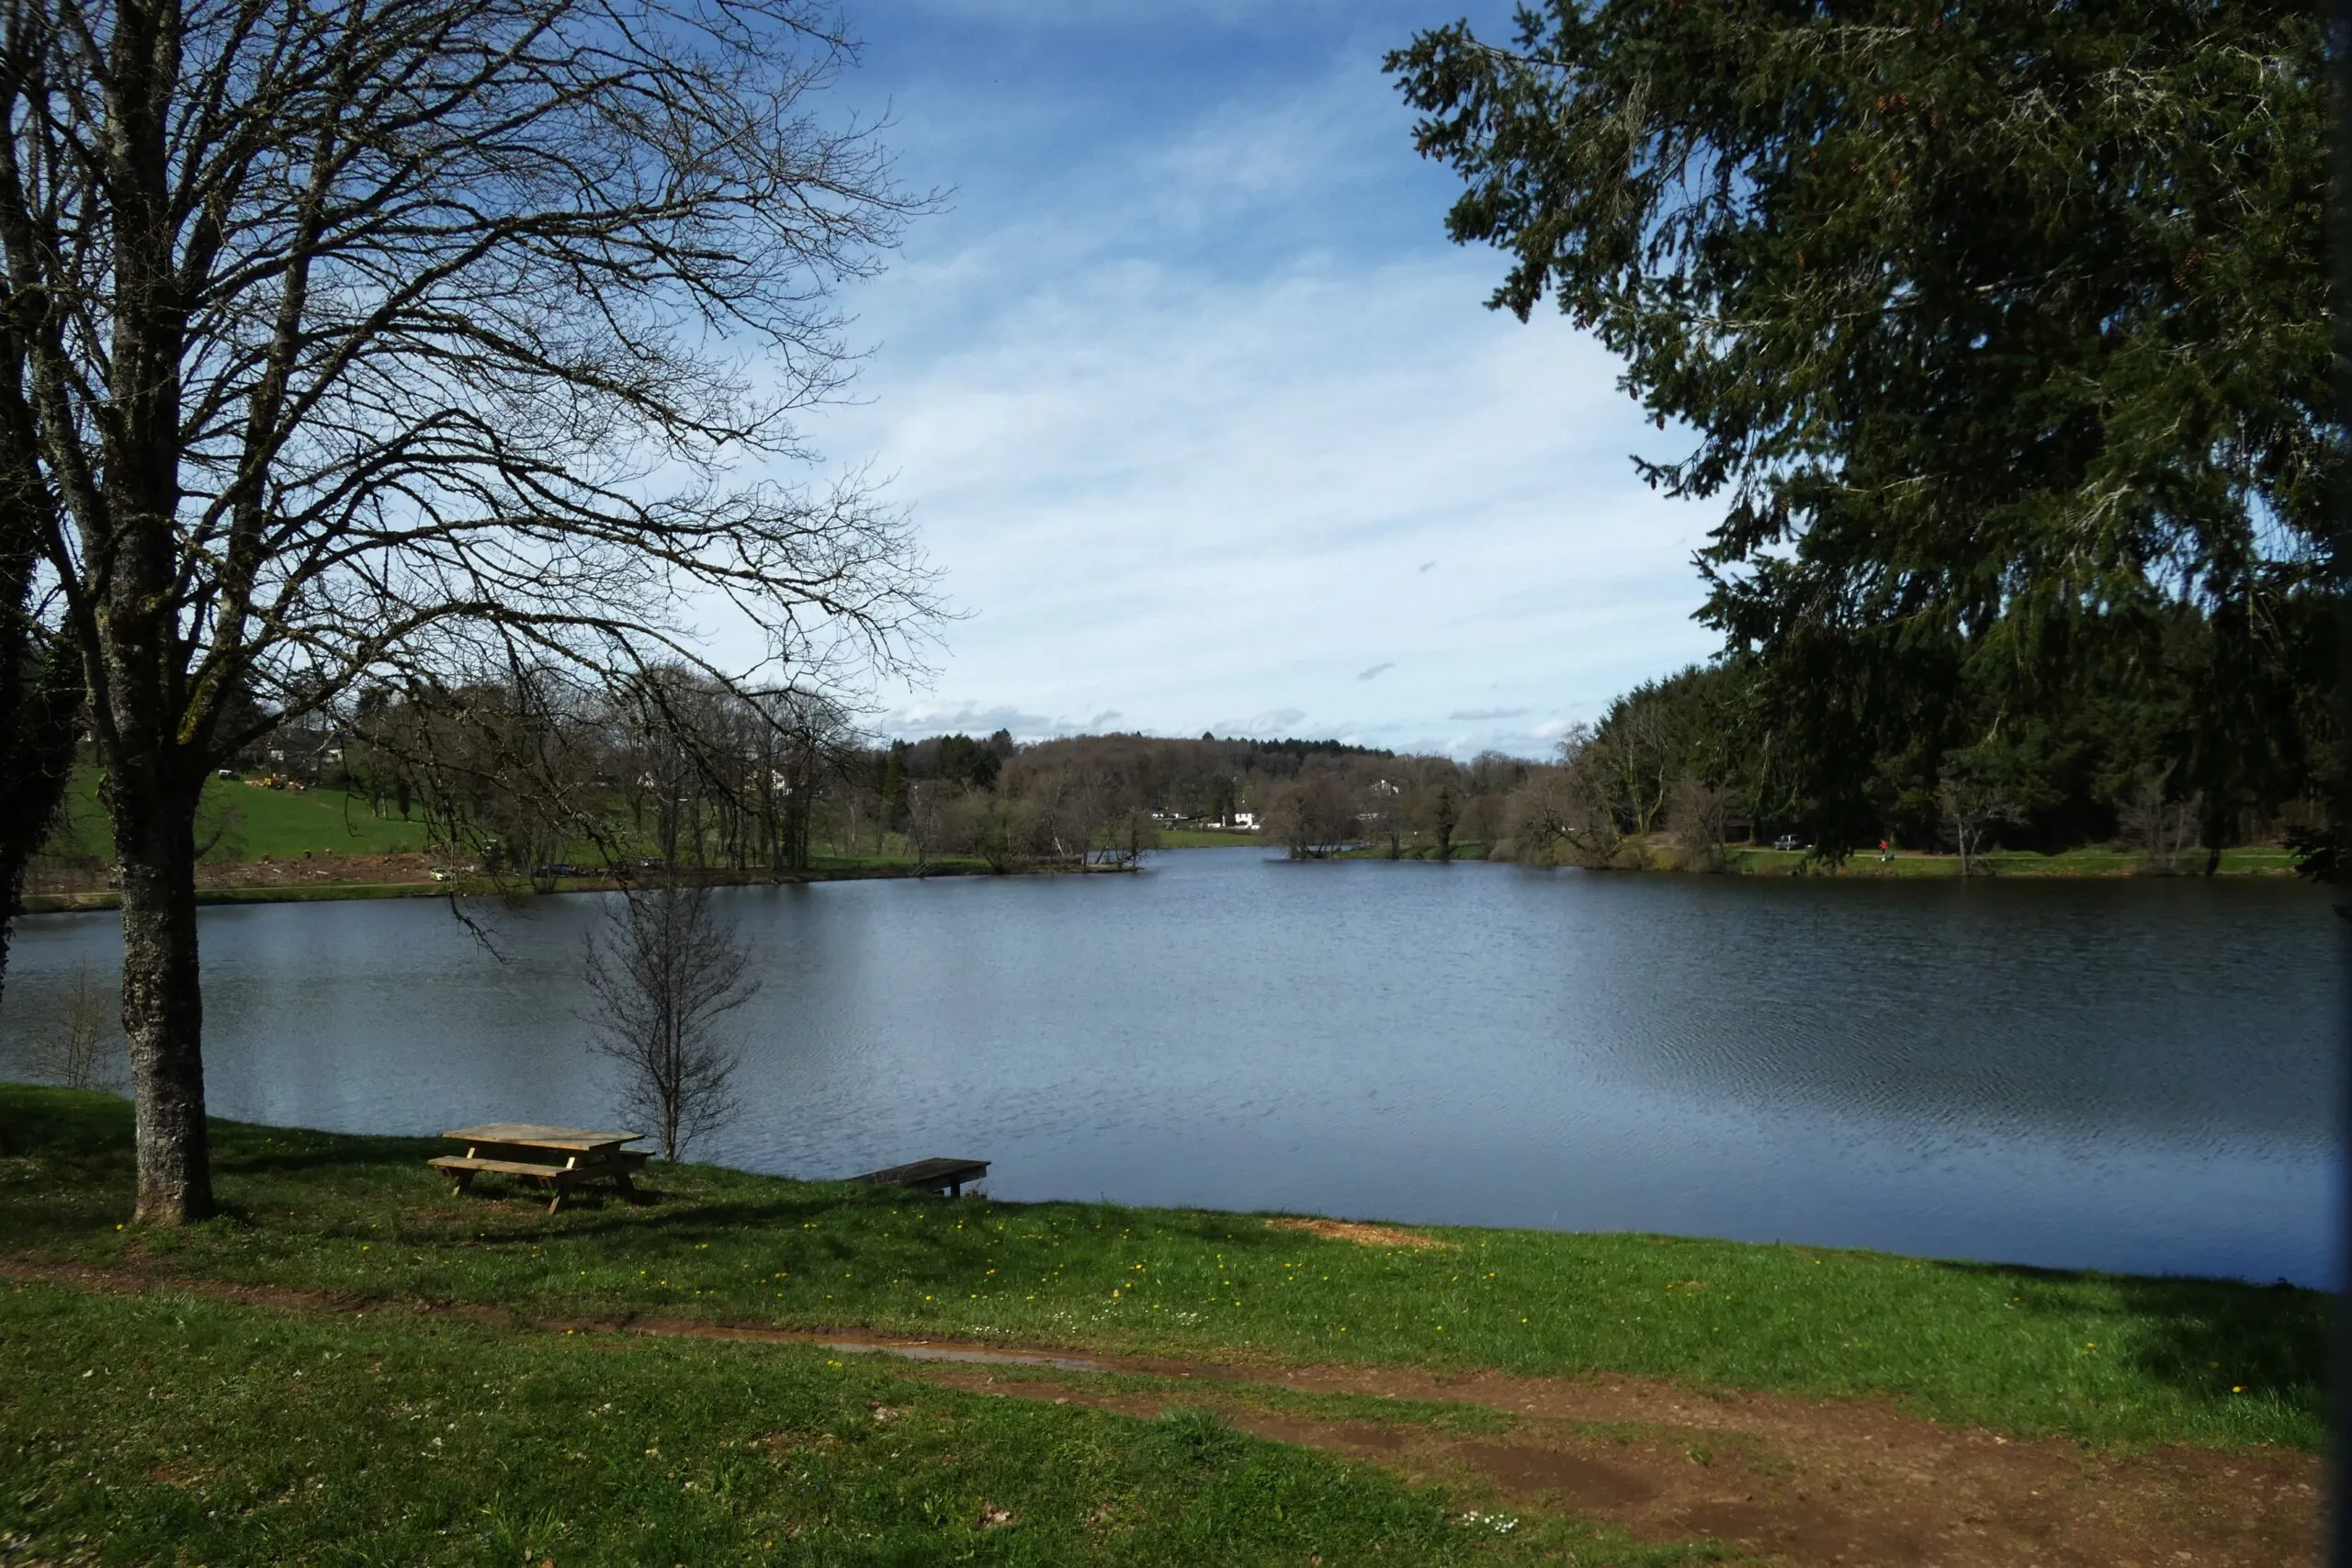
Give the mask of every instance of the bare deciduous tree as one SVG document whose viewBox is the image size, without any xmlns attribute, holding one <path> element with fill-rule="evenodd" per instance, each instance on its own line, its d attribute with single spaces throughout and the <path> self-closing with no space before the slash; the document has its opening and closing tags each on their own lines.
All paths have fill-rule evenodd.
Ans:
<svg viewBox="0 0 2352 1568">
<path fill-rule="evenodd" d="M 1455 790 L 1451 781 L 1441 780 L 1418 790 L 1413 802 L 1413 816 L 1420 830 L 1432 840 L 1436 860 L 1450 863 L 1454 852 L 1454 834 L 1460 817 Z"/>
<path fill-rule="evenodd" d="M 1558 744 L 1560 761 L 1553 766 L 1532 768 L 1508 798 L 1496 857 L 1547 864 L 1567 863 L 1595 869 L 1614 865 L 1630 844 L 1638 852 L 1638 840 L 1629 840 L 1612 805 L 1613 759 L 1596 753 L 1591 728 L 1578 724 Z"/>
<path fill-rule="evenodd" d="M 178 1224 L 210 1212 L 194 886 L 195 815 L 204 777 L 258 732 L 334 705 L 362 685 L 506 681 L 519 669 L 568 670 L 591 685 L 676 661 L 745 689 L 821 685 L 831 670 L 909 661 L 935 606 L 903 523 L 854 481 L 823 495 L 731 477 L 738 462 L 803 457 L 792 417 L 841 387 L 847 364 L 829 290 L 867 269 L 916 203 L 895 191 L 869 128 L 819 112 L 850 46 L 816 0 L 387 0 L 369 6 L 239 0 L 5 0 L 0 32 L 0 502 L 38 502 L 42 586 L 33 596 L 77 649 L 122 872 L 123 1018 L 137 1098 L 137 1219 Z M 718 604 L 752 624 L 775 657 L 754 672 L 714 669 L 690 630 L 695 607 Z"/>
<path fill-rule="evenodd" d="M 1160 848 L 1161 833 L 1148 812 L 1138 807 L 1130 807 L 1098 822 L 1092 829 L 1091 863 L 1123 870 L 1138 870 L 1147 852 Z"/>
<path fill-rule="evenodd" d="M 957 799 L 953 831 L 957 846 L 978 855 L 993 874 L 1000 874 L 1034 861 L 1044 815 L 1033 802 L 975 789 Z"/>
<path fill-rule="evenodd" d="M 1984 840 L 1997 824 L 2020 820 L 2023 813 L 2009 791 L 1998 781 L 1954 770 L 1938 787 L 1936 797 L 1943 824 L 1955 844 L 1962 875 L 1968 876 L 1987 869 L 1981 857 Z"/>
<path fill-rule="evenodd" d="M 27 1065 L 36 1078 L 67 1088 L 119 1092 L 123 1085 L 123 1041 L 114 1017 L 114 999 L 85 970 L 77 969 L 66 996 L 63 1012 L 54 1032 L 37 1043 Z"/>
<path fill-rule="evenodd" d="M 964 825 L 964 789 L 950 780 L 921 780 L 909 787 L 905 836 L 917 859 L 917 874 L 922 874 L 931 861 L 962 848 L 958 836 Z"/>
<path fill-rule="evenodd" d="M 1668 802 L 1667 819 L 1674 836 L 1677 863 L 1682 870 L 1722 871 L 1726 863 L 1725 846 L 1732 797 L 1724 786 L 1686 777 L 1673 786 Z"/>
<path fill-rule="evenodd" d="M 2140 856 L 2143 870 L 2161 876 L 2180 872 L 2186 853 L 2197 844 L 2203 810 L 2202 797 L 2193 795 L 2185 799 L 2171 799 L 2167 788 L 2172 769 L 2168 766 L 2161 770 L 2143 769 L 2132 777 L 2117 802 L 2119 838 Z"/>
<path fill-rule="evenodd" d="M 1666 714 L 1654 703 L 1622 703 L 1607 726 L 1584 737 L 1568 761 L 1584 772 L 1591 784 L 1609 806 L 1627 837 L 1645 838 L 1653 831 L 1668 805 L 1674 778 L 1674 757 Z"/>
<path fill-rule="evenodd" d="M 1611 865 L 1623 839 L 1589 778 L 1568 765 L 1535 768 L 1505 802 L 1501 833 L 1491 857 L 1539 864 L 1572 864 L 1592 869 Z"/>
<path fill-rule="evenodd" d="M 731 1085 L 741 1061 L 740 1051 L 721 1034 L 722 1020 L 755 995 L 759 982 L 746 974 L 749 956 L 729 927 L 714 913 L 707 886 L 672 884 L 622 894 L 601 931 L 592 931 L 586 942 L 584 978 L 597 1003 L 588 1019 L 595 1032 L 594 1049 L 624 1070 L 623 1112 L 650 1124 L 666 1159 L 676 1160 L 694 1139 L 731 1119 L 739 1108 Z"/>
<path fill-rule="evenodd" d="M 1351 793 L 1336 772 L 1322 767 L 1307 767 L 1295 778 L 1269 788 L 1263 805 L 1262 831 L 1285 845 L 1292 859 L 1320 859 L 1329 857 L 1361 838 Z"/>
</svg>

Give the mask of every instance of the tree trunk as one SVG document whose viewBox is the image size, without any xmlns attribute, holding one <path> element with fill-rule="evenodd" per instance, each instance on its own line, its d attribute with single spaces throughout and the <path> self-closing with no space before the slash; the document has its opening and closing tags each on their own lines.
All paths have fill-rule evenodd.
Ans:
<svg viewBox="0 0 2352 1568">
<path fill-rule="evenodd" d="M 119 784 L 113 817 L 122 852 L 122 1021 L 128 1040 L 136 1105 L 137 1223 L 173 1225 L 201 1220 L 212 1214 L 201 1051 L 202 1019 L 194 874 L 193 822 L 196 787 L 164 785 L 162 800 L 128 799 Z"/>
</svg>

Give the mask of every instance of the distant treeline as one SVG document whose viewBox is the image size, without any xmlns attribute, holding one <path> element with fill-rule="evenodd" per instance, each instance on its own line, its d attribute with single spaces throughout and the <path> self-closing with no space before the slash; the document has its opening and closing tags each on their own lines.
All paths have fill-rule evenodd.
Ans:
<svg viewBox="0 0 2352 1568">
<path fill-rule="evenodd" d="M 2348 457 L 2329 242 L 2331 33 L 2308 5 L 1979 5 L 1880 10 L 1730 3 L 1522 6 L 1507 39 L 1460 22 L 1424 29 L 1385 62 L 1416 115 L 1414 145 L 1459 179 L 1445 232 L 1492 253 L 1499 275 L 1488 301 L 1524 319 L 1553 305 L 1619 361 L 1622 387 L 1668 437 L 1634 467 L 1663 496 L 1709 502 L 1717 519 L 1694 555 L 1724 661 L 1634 692 L 1565 751 L 1558 837 L 1596 856 L 1627 826 L 1717 808 L 1837 855 L 1877 842 L 2061 848 L 2123 838 L 2161 862 L 2211 865 L 2224 845 L 2293 833 L 2312 866 L 2335 856 L 2311 802 L 2334 794 L 2332 621 L 2348 586 L 2339 517 Z"/>
<path fill-rule="evenodd" d="M 1700 860 L 1708 843 L 1792 834 L 1830 858 L 1873 844 L 1973 852 L 1995 846 L 2052 852 L 2107 842 L 2135 850 L 2155 869 L 2211 869 L 2222 848 L 2248 842 L 2304 841 L 2324 823 L 2334 755 L 2327 602 L 2315 593 L 2278 606 L 2295 623 L 2279 628 L 2289 660 L 2245 671 L 2237 706 L 2216 713 L 2214 637 L 2192 608 L 2169 615 L 2139 647 L 2082 651 L 2063 680 L 2017 691 L 2017 671 L 1969 646 L 1915 650 L 1898 671 L 1811 682 L 1787 663 L 1731 657 L 1642 685 L 1616 699 L 1595 727 L 1570 734 L 1544 786 L 1555 804 L 1521 836 L 1591 864 L 1621 855 L 1625 839 L 1663 829 Z"/>
<path fill-rule="evenodd" d="M 861 731 L 842 705 L 820 694 L 732 692 L 684 670 L 654 670 L 617 687 L 578 687 L 551 671 L 528 671 L 508 682 L 367 693 L 333 724 L 277 729 L 234 759 L 243 769 L 351 791 L 375 815 L 425 822 L 437 847 L 494 872 L 550 881 L 580 863 L 790 873 L 810 868 L 820 857 L 978 858 L 995 870 L 1131 865 L 1168 825 L 1217 826 L 1241 833 L 1303 776 L 1346 778 L 1351 800 L 1379 773 L 1401 773 L 1388 753 L 1329 739 L 1095 736 L 1021 745 L 1006 732 L 881 741 Z M 1363 834 L 1335 818 L 1331 842 Z"/>
<path fill-rule="evenodd" d="M 2214 733 L 2195 694 L 2211 689 L 2211 669 L 2166 674 L 2203 656 L 2198 618 L 2184 611 L 2153 659 L 2077 663 L 2073 682 L 2032 705 L 2010 702 L 1957 659 L 1939 671 L 1924 660 L 1878 705 L 1809 712 L 1756 660 L 1729 658 L 1636 686 L 1539 760 L 1485 753 L 1466 762 L 1317 739 L 1096 735 L 1021 743 L 1007 732 L 877 741 L 831 699 L 787 692 L 746 696 L 679 671 L 652 671 L 622 689 L 577 690 L 539 673 L 492 685 L 368 694 L 335 726 L 278 731 L 241 759 L 246 767 L 351 789 L 375 814 L 424 820 L 437 843 L 492 870 L 546 876 L 579 860 L 788 874 L 820 857 L 977 858 L 995 870 L 1130 865 L 1172 829 L 1252 833 L 1308 859 L 1352 849 L 1445 859 L 1464 852 L 1542 864 L 1722 866 L 1728 844 L 1792 836 L 1829 858 L 1881 840 L 1913 850 L 2127 846 L 2157 869 L 2210 869 L 2222 847 L 2305 836 L 2320 823 L 2332 731 L 2320 676 L 2277 685 L 2271 722 Z M 2321 660 L 2324 623 L 2315 613 L 2300 635 Z"/>
<path fill-rule="evenodd" d="M 2229 639 L 2189 605 L 2127 627 L 2120 619 L 2103 646 L 2076 633 L 2065 677 L 2020 690 L 2020 675 L 1975 640 L 1918 641 L 1893 676 L 1879 657 L 1846 679 L 1812 682 L 1788 653 L 1772 667 L 1751 656 L 1722 659 L 1639 685 L 1612 702 L 1596 724 L 1571 728 L 1543 761 L 1487 753 L 1465 762 L 1317 742 L 1090 737 L 1019 746 L 1001 733 L 983 742 L 953 736 L 893 749 L 886 764 L 910 781 L 935 781 L 940 844 L 972 845 L 956 835 L 954 801 L 989 797 L 993 810 L 1047 820 L 1069 792 L 1168 820 L 1250 823 L 1301 857 L 1355 848 L 1448 858 L 1467 844 L 1491 858 L 1586 865 L 1722 867 L 1729 844 L 1793 839 L 1832 861 L 1862 847 L 1958 852 L 1965 861 L 1993 847 L 2054 852 L 2096 844 L 2128 849 L 2153 871 L 2211 871 L 2233 844 L 2316 841 L 2334 760 L 2327 598 L 2315 592 L 2278 601 L 2266 660 L 2237 671 L 2236 703 L 2216 706 L 2214 691 L 2230 681 Z"/>
</svg>

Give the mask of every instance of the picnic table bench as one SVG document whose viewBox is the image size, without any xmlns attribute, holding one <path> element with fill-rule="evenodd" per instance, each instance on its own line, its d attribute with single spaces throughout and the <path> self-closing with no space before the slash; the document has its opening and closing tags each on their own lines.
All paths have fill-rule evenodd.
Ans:
<svg viewBox="0 0 2352 1568">
<path fill-rule="evenodd" d="M 988 1161 L 935 1157 L 870 1172 L 852 1178 L 854 1182 L 922 1190 L 960 1198 L 962 1184 L 985 1178 L 989 1168 Z"/>
<path fill-rule="evenodd" d="M 611 1179 L 622 1193 L 634 1192 L 631 1177 L 650 1157 L 649 1153 L 621 1146 L 647 1135 L 639 1133 L 572 1128 L 514 1122 L 496 1122 L 444 1133 L 443 1137 L 466 1145 L 466 1155 L 435 1156 L 428 1163 L 451 1178 L 457 1193 L 468 1192 L 476 1175 L 485 1172 L 542 1181 L 553 1190 L 548 1212 L 555 1214 L 571 1190 L 592 1180 Z"/>
</svg>

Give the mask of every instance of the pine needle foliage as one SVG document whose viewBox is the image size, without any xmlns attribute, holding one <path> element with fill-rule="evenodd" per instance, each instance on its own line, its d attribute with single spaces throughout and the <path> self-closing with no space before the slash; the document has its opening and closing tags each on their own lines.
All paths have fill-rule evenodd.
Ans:
<svg viewBox="0 0 2352 1568">
<path fill-rule="evenodd" d="M 1771 740 L 1785 806 L 1834 847 L 1866 840 L 1897 796 L 1930 797 L 1948 751 L 2018 743 L 2033 714 L 2081 705 L 2160 711 L 2183 797 L 2197 795 L 2216 823 L 2307 790 L 2328 749 L 2325 503 L 2344 447 L 2330 401 L 2331 325 L 2324 261 L 2324 42 L 2318 12 L 2273 0 L 1948 4 L 1833 0 L 1558 0 L 1521 10 L 1512 45 L 1489 44 L 1461 23 L 1422 33 L 1387 63 L 1419 119 L 1417 145 L 1463 177 L 1448 232 L 1509 255 L 1493 304 L 1526 317 L 1545 294 L 1623 359 L 1623 383 L 1657 422 L 1696 433 L 1688 451 L 1639 465 L 1665 494 L 1722 500 L 1724 515 L 1698 558 L 1710 593 L 1701 616 L 1757 663 L 1757 747 Z"/>
</svg>

